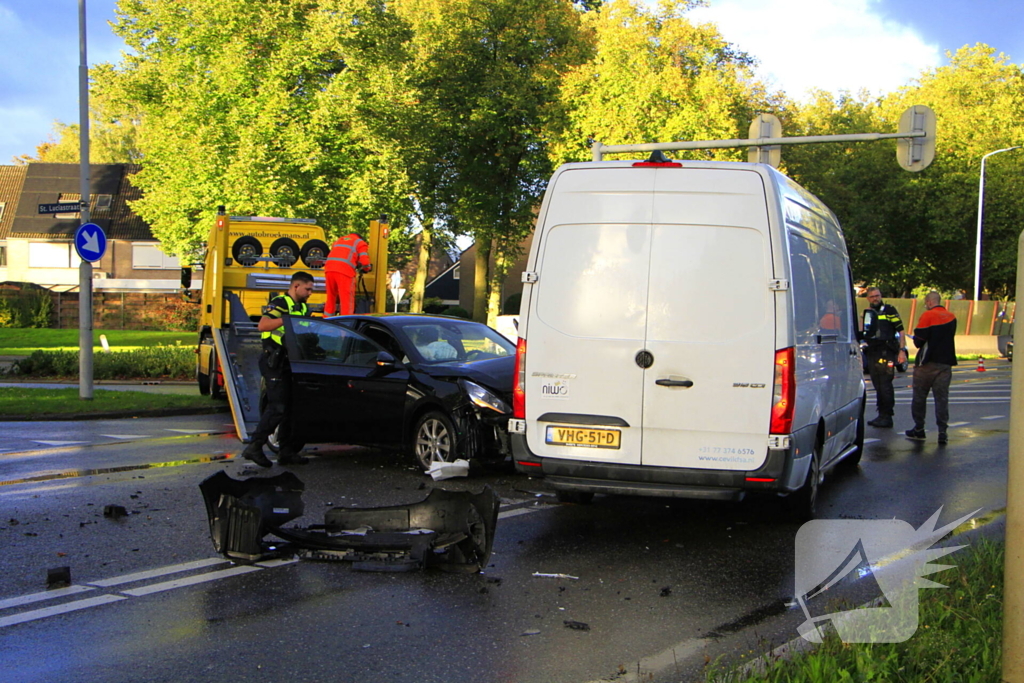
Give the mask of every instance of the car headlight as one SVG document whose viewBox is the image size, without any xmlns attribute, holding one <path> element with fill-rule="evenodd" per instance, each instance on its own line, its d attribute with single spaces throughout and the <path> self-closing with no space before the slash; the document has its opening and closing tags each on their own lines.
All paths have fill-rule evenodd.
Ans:
<svg viewBox="0 0 1024 683">
<path fill-rule="evenodd" d="M 463 387 L 471 401 L 478 407 L 490 409 L 502 414 L 511 412 L 511 409 L 506 402 L 485 388 L 469 380 L 462 380 Z"/>
</svg>

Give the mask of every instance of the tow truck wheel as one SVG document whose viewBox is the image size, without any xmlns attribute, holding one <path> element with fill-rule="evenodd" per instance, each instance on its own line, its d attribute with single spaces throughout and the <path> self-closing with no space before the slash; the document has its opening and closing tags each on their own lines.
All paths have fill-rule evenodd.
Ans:
<svg viewBox="0 0 1024 683">
<path fill-rule="evenodd" d="M 422 416 L 416 423 L 413 440 L 413 452 L 417 462 L 424 471 L 428 470 L 433 462 L 451 462 L 456 459 L 457 449 L 457 443 L 455 430 L 448 416 L 439 411 L 430 411 Z"/>
<path fill-rule="evenodd" d="M 242 236 L 235 241 L 232 247 L 232 255 L 237 262 L 244 266 L 251 266 L 256 264 L 256 259 L 262 255 L 263 248 L 259 240 L 251 236 Z"/>
<path fill-rule="evenodd" d="M 280 267 L 290 267 L 298 260 L 300 252 L 298 245 L 293 239 L 287 237 L 283 237 L 274 241 L 270 248 L 270 255 L 275 259 L 275 263 Z"/>
<path fill-rule="evenodd" d="M 326 258 L 329 252 L 328 244 L 318 239 L 311 239 L 304 244 L 301 250 L 300 254 L 302 262 L 308 267 L 312 269 L 320 269 L 324 268 Z"/>
</svg>

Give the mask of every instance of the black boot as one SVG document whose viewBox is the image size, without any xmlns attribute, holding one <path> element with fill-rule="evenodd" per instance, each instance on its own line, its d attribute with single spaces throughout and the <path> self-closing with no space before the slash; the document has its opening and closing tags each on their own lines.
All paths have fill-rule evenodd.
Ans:
<svg viewBox="0 0 1024 683">
<path fill-rule="evenodd" d="M 882 416 L 880 415 L 874 419 L 868 422 L 868 425 L 878 428 L 890 428 L 894 427 L 892 417 Z"/>
<path fill-rule="evenodd" d="M 262 444 L 257 444 L 252 441 L 244 450 L 241 454 L 243 458 L 251 461 L 260 467 L 269 468 L 273 465 L 272 461 L 264 454 Z"/>
</svg>

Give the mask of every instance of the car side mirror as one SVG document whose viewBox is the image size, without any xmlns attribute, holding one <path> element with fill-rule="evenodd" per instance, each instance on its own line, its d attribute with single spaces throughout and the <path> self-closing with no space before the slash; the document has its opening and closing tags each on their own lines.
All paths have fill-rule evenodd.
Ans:
<svg viewBox="0 0 1024 683">
<path fill-rule="evenodd" d="M 386 351 L 381 351 L 377 354 L 376 361 L 376 365 L 378 369 L 388 369 L 396 367 L 397 360 L 393 355 Z"/>
</svg>

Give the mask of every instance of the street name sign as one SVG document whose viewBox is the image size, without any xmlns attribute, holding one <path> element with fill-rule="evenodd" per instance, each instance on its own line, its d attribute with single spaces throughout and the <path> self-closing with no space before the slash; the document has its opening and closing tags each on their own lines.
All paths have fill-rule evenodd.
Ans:
<svg viewBox="0 0 1024 683">
<path fill-rule="evenodd" d="M 80 205 L 77 201 L 72 203 L 63 203 L 41 204 L 38 205 L 38 214 L 44 214 L 69 213 L 75 213 L 80 211 Z"/>
</svg>

